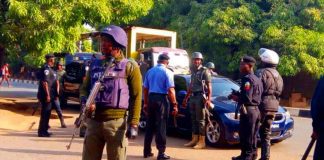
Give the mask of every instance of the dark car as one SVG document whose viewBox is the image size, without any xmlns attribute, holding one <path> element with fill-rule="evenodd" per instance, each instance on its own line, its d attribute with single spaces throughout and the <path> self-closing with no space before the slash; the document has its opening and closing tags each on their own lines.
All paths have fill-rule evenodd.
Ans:
<svg viewBox="0 0 324 160">
<path fill-rule="evenodd" d="M 232 91 L 232 89 L 239 90 L 239 85 L 233 81 L 228 78 L 219 76 L 213 76 L 212 79 L 212 102 L 215 107 L 210 111 L 212 115 L 211 118 L 211 124 L 206 121 L 206 143 L 212 146 L 217 146 L 229 144 L 235 144 L 239 143 L 239 118 L 235 119 L 236 102 L 228 99 L 227 97 Z M 294 120 L 290 116 L 289 112 L 283 107 L 279 107 L 279 111 L 276 113 L 275 118 L 273 122 L 272 127 L 271 139 L 278 142 L 292 136 L 293 129 L 294 125 Z M 191 135 L 191 127 L 190 110 L 188 105 L 185 109 L 179 106 L 179 113 L 176 118 L 170 116 L 168 124 L 168 131 L 175 131 L 181 134 Z M 175 81 L 175 87 L 178 104 L 182 104 L 182 101 L 186 94 L 187 88 L 190 82 L 190 75 L 175 75 L 174 79 Z M 145 122 L 142 120 L 139 127 L 145 127 Z"/>
<path fill-rule="evenodd" d="M 61 105 L 64 106 L 67 104 L 67 100 L 79 101 L 79 89 L 85 75 L 86 70 L 89 68 L 90 64 L 93 59 L 101 59 L 102 55 L 99 53 L 76 53 L 72 55 L 70 54 L 69 54 L 65 56 L 65 66 L 66 76 L 63 77 L 63 95 L 61 99 Z"/>
</svg>

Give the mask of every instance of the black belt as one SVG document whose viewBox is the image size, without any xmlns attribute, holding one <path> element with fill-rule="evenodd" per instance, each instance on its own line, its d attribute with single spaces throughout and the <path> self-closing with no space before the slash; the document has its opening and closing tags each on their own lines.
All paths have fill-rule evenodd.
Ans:
<svg viewBox="0 0 324 160">
<path fill-rule="evenodd" d="M 246 107 L 252 107 L 250 108 L 255 107 L 259 107 L 256 105 L 243 105 Z"/>
<path fill-rule="evenodd" d="M 195 96 L 202 95 L 204 93 L 201 91 L 197 91 L 199 92 L 192 92 L 192 95 Z"/>
<path fill-rule="evenodd" d="M 151 95 L 159 95 L 166 96 L 168 94 L 162 93 L 158 93 L 152 92 L 148 94 Z"/>
</svg>

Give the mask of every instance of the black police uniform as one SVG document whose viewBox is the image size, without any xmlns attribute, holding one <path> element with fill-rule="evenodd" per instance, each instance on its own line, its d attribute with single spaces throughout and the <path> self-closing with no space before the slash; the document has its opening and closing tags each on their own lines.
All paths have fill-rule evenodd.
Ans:
<svg viewBox="0 0 324 160">
<path fill-rule="evenodd" d="M 313 132 L 316 132 L 318 137 L 317 138 L 316 146 L 314 150 L 314 153 L 313 160 L 319 160 L 323 159 L 324 155 L 324 98 L 323 100 L 324 94 L 324 75 L 323 75 L 320 80 L 319 80 L 313 95 L 311 103 L 311 112 L 312 120 Z"/>
<path fill-rule="evenodd" d="M 50 114 L 51 116 L 51 110 L 52 106 L 56 106 L 55 99 L 59 94 L 57 91 L 57 77 L 56 73 L 51 67 L 46 64 L 41 68 L 40 73 L 40 78 L 37 96 L 42 105 L 41 114 L 38 131 L 38 136 L 41 137 L 48 137 L 51 135 L 48 133 Z M 46 101 L 47 96 L 45 88 L 43 86 L 43 82 L 47 82 L 50 96 L 50 102 Z"/>
<path fill-rule="evenodd" d="M 241 78 L 241 84 L 239 98 L 239 106 L 241 106 L 240 113 L 240 125 L 239 130 L 241 150 L 241 155 L 238 157 L 233 157 L 234 160 L 253 160 L 257 158 L 257 137 L 259 129 L 260 117 L 260 112 L 258 107 L 261 101 L 261 95 L 263 91 L 262 81 L 253 73 L 250 73 Z M 244 57 L 247 59 L 243 59 L 243 61 L 256 63 L 252 57 L 253 61 L 252 59 Z"/>
<path fill-rule="evenodd" d="M 262 89 L 263 88 L 260 80 L 252 73 L 247 75 L 242 78 L 241 90 L 240 99 L 240 104 L 246 109 L 246 113 L 244 113 L 244 109 L 243 107 L 240 111 L 240 134 L 241 152 L 242 150 L 241 156 L 245 158 L 242 159 L 250 160 L 257 156 L 257 137 L 259 128 L 260 116 L 260 112 L 258 108 L 259 103 L 260 105 Z"/>
</svg>

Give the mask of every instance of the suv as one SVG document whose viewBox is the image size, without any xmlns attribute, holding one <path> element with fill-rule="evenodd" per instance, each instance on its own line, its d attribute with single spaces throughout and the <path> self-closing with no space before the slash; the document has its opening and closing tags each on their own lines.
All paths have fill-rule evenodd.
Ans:
<svg viewBox="0 0 324 160">
<path fill-rule="evenodd" d="M 82 83 L 85 76 L 85 73 L 93 59 L 101 59 L 102 55 L 99 53 L 86 53 L 82 52 L 84 53 L 76 53 L 73 55 L 69 54 L 65 56 L 65 68 L 66 74 L 63 78 L 63 91 L 61 99 L 61 104 L 63 107 L 67 105 L 67 100 L 71 100 L 79 102 L 79 88 Z"/>
</svg>

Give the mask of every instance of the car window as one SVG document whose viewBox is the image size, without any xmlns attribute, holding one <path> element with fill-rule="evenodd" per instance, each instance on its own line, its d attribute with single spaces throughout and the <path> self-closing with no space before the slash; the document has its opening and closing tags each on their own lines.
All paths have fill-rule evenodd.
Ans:
<svg viewBox="0 0 324 160">
<path fill-rule="evenodd" d="M 175 88 L 176 92 L 183 91 L 181 90 L 187 91 L 187 82 L 185 78 L 184 77 L 176 76 L 174 78 L 175 84 Z"/>
<path fill-rule="evenodd" d="M 212 80 L 212 96 L 222 96 L 226 97 L 232 92 L 232 88 L 233 89 L 238 91 L 240 87 L 237 84 L 226 78 L 216 78 Z"/>
</svg>

